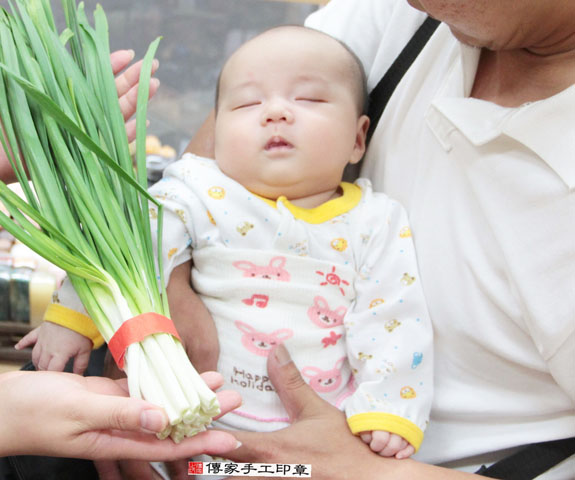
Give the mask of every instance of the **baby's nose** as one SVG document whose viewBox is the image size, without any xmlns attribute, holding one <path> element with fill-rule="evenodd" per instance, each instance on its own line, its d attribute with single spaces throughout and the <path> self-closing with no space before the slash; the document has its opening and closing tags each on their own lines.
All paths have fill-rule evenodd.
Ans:
<svg viewBox="0 0 575 480">
<path fill-rule="evenodd" d="M 293 113 L 289 107 L 288 103 L 284 101 L 280 100 L 275 100 L 269 102 L 264 110 L 261 123 L 264 125 L 271 123 L 280 122 L 285 122 L 289 123 L 293 122 Z"/>
</svg>

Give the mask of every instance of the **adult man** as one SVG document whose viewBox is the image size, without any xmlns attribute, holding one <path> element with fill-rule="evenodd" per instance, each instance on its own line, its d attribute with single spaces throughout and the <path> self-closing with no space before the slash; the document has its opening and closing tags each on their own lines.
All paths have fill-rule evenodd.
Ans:
<svg viewBox="0 0 575 480">
<path fill-rule="evenodd" d="M 575 2 L 545 3 L 528 0 L 513 2 L 412 0 L 410 4 L 443 22 L 395 91 L 373 136 L 362 173 L 379 188 L 406 205 L 412 226 L 423 284 L 435 329 L 436 364 L 435 401 L 427 436 L 416 459 L 472 472 L 503 457 L 520 445 L 572 436 L 575 431 L 575 381 L 572 373 L 575 354 L 575 242 L 575 141 Z M 327 413 L 300 384 L 283 351 L 284 367 L 271 357 L 271 370 L 281 374 L 276 382 L 297 422 L 286 430 L 264 436 L 236 435 L 245 446 L 232 456 L 235 460 L 312 462 L 314 478 L 365 478 L 464 478 L 464 474 L 410 461 L 371 460 L 339 434 L 337 415 Z M 425 16 L 399 0 L 350 2 L 335 0 L 308 20 L 308 24 L 344 40 L 361 58 L 367 70 L 369 87 L 373 88 Z M 575 462 L 572 458 L 540 478 L 573 478 Z M 294 437 L 305 428 L 297 443 Z"/>
</svg>

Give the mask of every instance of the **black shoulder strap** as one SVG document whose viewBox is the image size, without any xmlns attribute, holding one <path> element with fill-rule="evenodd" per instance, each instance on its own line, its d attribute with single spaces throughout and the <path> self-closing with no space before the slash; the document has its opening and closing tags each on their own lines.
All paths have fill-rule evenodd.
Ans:
<svg viewBox="0 0 575 480">
<path fill-rule="evenodd" d="M 367 136 L 368 143 L 386 106 L 393 92 L 400 81 L 436 29 L 440 22 L 428 16 L 416 32 L 388 70 L 370 94 L 369 101 L 368 115 L 371 121 Z"/>
<path fill-rule="evenodd" d="M 368 114 L 370 121 L 370 125 L 366 137 L 366 145 L 370 141 L 379 120 L 392 94 L 402 78 L 436 29 L 440 22 L 428 16 L 419 28 L 369 95 Z M 345 181 L 353 182 L 358 178 L 360 170 L 360 163 L 346 165 L 343 175 Z"/>
<path fill-rule="evenodd" d="M 528 445 L 514 454 L 504 458 L 489 467 L 484 466 L 476 473 L 485 477 L 509 480 L 531 480 L 543 473 L 562 461 L 575 454 L 575 437 L 564 439 L 544 442 Z"/>
</svg>

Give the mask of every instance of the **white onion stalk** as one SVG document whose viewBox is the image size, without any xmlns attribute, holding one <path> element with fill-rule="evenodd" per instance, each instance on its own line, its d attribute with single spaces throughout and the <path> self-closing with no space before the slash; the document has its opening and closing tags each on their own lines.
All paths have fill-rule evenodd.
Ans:
<svg viewBox="0 0 575 480">
<path fill-rule="evenodd" d="M 147 193 L 145 150 L 145 120 L 152 61 L 160 38 L 151 44 L 144 59 L 139 85 L 137 117 L 136 168 L 132 162 L 109 59 L 108 29 L 105 14 L 99 5 L 94 12 L 94 28 L 90 25 L 81 3 L 77 8 L 73 0 L 62 0 L 68 26 L 60 35 L 56 30 L 49 0 L 13 0 L 10 13 L 0 8 L 0 141 L 25 192 L 25 202 L 0 181 L 0 198 L 12 218 L 0 213 L 0 225 L 43 257 L 65 270 L 90 316 L 107 342 L 125 321 L 143 313 L 153 312 L 169 317 L 161 257 L 162 205 Z M 128 347 L 124 364 L 131 396 L 145 399 L 164 407 L 171 425 L 160 437 L 170 436 L 175 442 L 203 430 L 220 411 L 217 399 L 192 366 L 180 341 L 166 333 L 156 333 Z M 158 210 L 158 232 L 152 232 L 149 213 L 149 205 Z M 154 234 L 159 245 L 154 249 Z"/>
</svg>

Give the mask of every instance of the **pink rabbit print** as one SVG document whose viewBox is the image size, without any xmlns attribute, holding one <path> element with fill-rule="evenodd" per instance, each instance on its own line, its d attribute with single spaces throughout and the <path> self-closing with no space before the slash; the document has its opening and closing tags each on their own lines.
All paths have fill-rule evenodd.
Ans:
<svg viewBox="0 0 575 480">
<path fill-rule="evenodd" d="M 290 329 L 281 329 L 268 333 L 258 331 L 250 325 L 240 321 L 236 321 L 235 325 L 243 334 L 241 341 L 244 347 L 249 351 L 257 355 L 267 357 L 272 348 L 282 343 L 293 336 L 293 331 Z"/>
<path fill-rule="evenodd" d="M 308 316 L 312 322 L 321 328 L 328 328 L 342 325 L 345 316 L 347 312 L 347 308 L 344 306 L 338 306 L 335 310 L 331 310 L 326 299 L 320 296 L 316 296 L 314 299 L 314 305 L 308 308 Z"/>
<path fill-rule="evenodd" d="M 243 276 L 246 277 L 268 279 L 276 279 L 274 280 L 289 282 L 290 280 L 290 274 L 284 267 L 286 263 L 286 257 L 278 256 L 272 258 L 267 266 L 260 266 L 248 261 L 243 260 L 234 262 L 233 266 L 244 271 Z"/>
<path fill-rule="evenodd" d="M 323 370 L 314 366 L 307 366 L 301 369 L 303 375 L 309 378 L 309 384 L 317 393 L 328 393 L 337 390 L 340 386 L 342 382 L 341 368 L 347 357 L 343 357 L 337 361 L 334 368 L 329 370 Z"/>
</svg>

